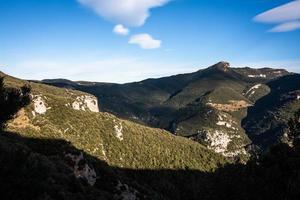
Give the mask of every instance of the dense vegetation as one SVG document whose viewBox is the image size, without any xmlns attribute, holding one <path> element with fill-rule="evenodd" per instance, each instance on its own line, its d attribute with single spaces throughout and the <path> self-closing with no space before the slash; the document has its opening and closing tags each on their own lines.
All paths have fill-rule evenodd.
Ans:
<svg viewBox="0 0 300 200">
<path fill-rule="evenodd" d="M 295 112 L 300 108 L 300 99 L 298 99 L 300 96 L 300 74 L 293 74 L 268 82 L 267 85 L 270 89 L 269 93 L 258 100 L 253 107 L 249 108 L 247 117 L 243 121 L 243 126 L 246 130 L 248 135 L 252 142 L 260 147 L 264 150 L 268 149 L 271 144 L 275 144 L 282 141 L 288 141 L 289 139 L 287 134 L 288 124 L 289 119 L 293 117 Z"/>
<path fill-rule="evenodd" d="M 264 83 L 274 78 L 288 74 L 285 70 L 262 68 L 264 69 L 238 68 L 230 68 L 228 62 L 220 62 L 206 69 L 200 70 L 193 73 L 176 75 L 157 79 L 149 79 L 137 82 L 123 84 L 84 82 L 74 82 L 60 79 L 56 80 L 43 80 L 44 83 L 60 87 L 70 88 L 90 93 L 96 96 L 101 104 L 101 110 L 105 112 L 109 112 L 123 118 L 139 122 L 154 127 L 162 128 L 170 131 L 176 134 L 176 130 L 173 123 L 179 121 L 178 117 L 187 119 L 193 116 L 187 115 L 183 116 L 179 113 L 181 109 L 185 109 L 190 104 L 203 99 L 200 106 L 205 105 L 209 99 L 217 102 L 224 103 L 230 100 L 235 100 L 246 99 L 242 94 L 245 88 L 260 83 Z M 192 131 L 188 129 L 180 132 L 183 135 L 190 135 Z M 259 77 L 249 78 L 248 75 L 255 75 Z M 266 75 L 265 79 L 258 76 L 261 74 Z M 187 122 L 192 126 L 194 124 Z"/>
<path fill-rule="evenodd" d="M 300 198 L 300 137 L 299 139 L 300 133 L 300 109 L 289 123 L 289 133 L 293 138 L 290 144 L 282 143 L 276 145 L 270 148 L 268 152 L 265 155 L 258 159 L 254 159 L 250 161 L 245 165 L 230 165 L 221 169 L 215 174 L 216 180 L 216 188 L 218 192 L 218 199 L 282 199 L 295 200 Z"/>
<path fill-rule="evenodd" d="M 6 121 L 12 118 L 15 113 L 22 107 L 29 104 L 30 102 L 30 95 L 29 97 L 30 91 L 30 86 L 26 85 L 21 87 L 20 89 L 14 88 L 8 88 L 4 87 L 4 78 L 0 76 L 0 122 L 1 126 L 0 128 L 3 129 L 3 126 Z"/>
<path fill-rule="evenodd" d="M 121 118 L 158 128 L 164 129 L 174 134 L 192 139 L 223 155 L 232 160 L 247 160 L 250 154 L 244 153 L 251 143 L 256 144 L 255 149 L 266 150 L 269 146 L 280 142 L 283 138 L 285 126 L 292 113 L 300 107 L 300 101 L 290 100 L 290 104 L 273 104 L 280 101 L 282 97 L 300 88 L 300 79 L 285 70 L 266 68 L 256 69 L 246 68 L 231 68 L 227 62 L 220 62 L 208 68 L 191 73 L 177 75 L 155 79 L 149 79 L 137 82 L 122 84 L 86 82 L 74 82 L 60 79 L 56 80 L 44 80 L 43 83 L 65 88 L 80 90 L 94 95 L 98 98 L 101 111 L 111 113 Z M 224 138 L 223 142 L 214 142 L 218 138 Z M 265 100 L 262 107 L 259 105 Z M 274 93 L 280 94 L 274 97 Z M 284 86 L 278 89 L 280 85 Z"/>
<path fill-rule="evenodd" d="M 31 94 L 33 103 L 39 97 L 43 99 L 43 104 L 49 108 L 45 114 L 32 114 L 35 105 L 31 104 L 21 109 L 12 120 L 8 121 L 6 132 L 1 133 L 1 163 L 8 163 L 2 166 L 3 179 L 2 183 L 7 183 L 3 194 L 7 194 L 7 199 L 21 199 L 22 195 L 26 199 L 42 198 L 46 195 L 49 199 L 74 199 L 78 198 L 95 199 L 105 196 L 109 199 L 121 199 L 120 194 L 129 187 L 131 191 L 139 191 L 135 196 L 143 196 L 143 199 L 167 199 L 162 194 L 165 187 L 156 187 L 165 184 L 179 189 L 172 176 L 167 176 L 164 180 L 158 179 L 148 183 L 131 176 L 131 172 L 147 171 L 147 169 L 154 172 L 164 169 L 171 171 L 187 169 L 192 169 L 205 172 L 212 171 L 226 162 L 224 158 L 201 145 L 185 138 L 177 137 L 163 130 L 150 128 L 119 119 L 107 113 L 95 113 L 88 111 L 79 111 L 65 105 L 74 102 L 78 96 L 88 95 L 77 91 L 69 91 L 41 84 L 30 83 L 32 89 Z M 85 178 L 76 179 L 76 174 L 67 154 L 78 155 L 82 154 L 84 158 L 83 167 L 87 163 L 95 172 L 97 176 L 96 184 L 92 187 L 88 185 Z M 26 82 L 6 76 L 6 86 L 19 88 Z M 116 125 L 119 130 L 122 125 L 122 140 L 116 136 Z M 18 192 L 12 193 L 15 187 L 19 188 Z M 118 188 L 119 182 L 126 185 Z M 77 184 L 84 190 L 77 190 Z M 170 191 L 166 191 L 166 196 L 171 195 Z M 76 185 L 69 185 L 76 180 Z M 55 193 L 58 188 L 61 193 Z"/>
<path fill-rule="evenodd" d="M 126 199 L 123 194 L 133 194 L 132 199 L 162 199 L 179 200 L 183 199 L 192 200 L 205 199 L 209 200 L 230 199 L 282 199 L 295 200 L 300 198 L 300 144 L 299 140 L 300 132 L 300 111 L 293 116 L 287 124 L 287 130 L 290 137 L 289 144 L 281 143 L 272 147 L 265 155 L 259 158 L 254 158 L 245 164 L 238 164 L 234 163 L 223 166 L 224 160 L 199 144 L 189 140 L 168 135 L 166 132 L 141 126 L 130 122 L 122 121 L 126 134 L 122 143 L 117 141 L 110 133 L 110 128 L 116 118 L 108 114 L 102 114 L 69 110 L 63 106 L 69 99 L 61 89 L 31 83 L 31 89 L 27 86 L 22 87 L 22 82 L 17 82 L 17 87 L 10 87 L 0 84 L 0 97 L 1 124 L 5 124 L 10 119 L 22 108 L 30 111 L 29 92 L 47 92 L 47 101 L 52 107 L 45 116 L 36 117 L 32 123 L 41 127 L 40 132 L 30 128 L 19 129 L 14 132 L 1 129 L 0 140 L 0 187 L 1 199 L 48 200 L 53 199 Z M 86 163 L 96 170 L 97 177 L 95 185 L 91 186 L 84 177 L 79 177 L 74 174 L 74 161 L 65 156 L 67 152 L 76 155 L 82 154 L 84 159 L 80 161 L 79 168 L 83 169 Z M 107 154 L 109 159 L 105 160 L 103 156 L 93 153 L 94 142 L 101 138 L 108 149 Z M 63 127 L 67 122 L 73 124 L 79 132 L 75 134 L 69 133 L 64 135 L 58 131 L 57 127 Z M 118 155 L 124 155 L 127 161 L 118 160 Z M 169 154 L 164 155 L 163 148 L 170 149 Z M 153 160 L 145 161 L 151 157 L 158 160 Z M 168 161 L 164 164 L 160 157 Z M 121 190 L 117 187 L 122 182 Z M 155 149 L 150 152 L 151 147 Z M 117 154 L 121 152 L 128 154 Z M 88 124 L 93 127 L 83 125 Z M 94 133 L 99 133 L 99 137 Z M 148 164 L 149 168 L 144 168 Z M 156 142 L 157 146 L 153 146 Z"/>
</svg>

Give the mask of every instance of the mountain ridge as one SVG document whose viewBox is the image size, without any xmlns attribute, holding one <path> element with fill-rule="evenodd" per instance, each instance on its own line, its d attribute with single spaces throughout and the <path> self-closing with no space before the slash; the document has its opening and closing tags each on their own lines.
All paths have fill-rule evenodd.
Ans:
<svg viewBox="0 0 300 200">
<path fill-rule="evenodd" d="M 87 82 L 79 82 L 52 80 L 44 80 L 43 83 L 65 88 L 70 88 L 83 91 L 97 96 L 102 111 L 111 113 L 119 117 L 143 124 L 152 127 L 164 129 L 178 135 L 190 138 L 199 142 L 219 153 L 228 157 L 246 159 L 250 156 L 247 152 L 247 147 L 251 142 L 246 132 L 242 126 L 242 121 L 247 115 L 248 108 L 254 105 L 255 101 L 267 94 L 269 92 L 269 88 L 266 83 L 284 76 L 291 74 L 285 70 L 268 68 L 254 69 L 248 67 L 240 68 L 231 68 L 229 63 L 222 61 L 210 67 L 191 73 L 176 75 L 154 79 L 147 79 L 143 81 L 123 84 Z M 221 142 L 217 142 L 218 138 L 222 138 Z"/>
<path fill-rule="evenodd" d="M 63 82 L 65 81 L 71 83 L 83 83 L 102 84 L 114 84 L 121 85 L 133 83 L 137 83 L 146 81 L 150 81 L 159 79 L 172 78 L 172 77 L 188 75 L 195 74 L 201 71 L 208 69 L 221 69 L 225 67 L 223 66 L 228 66 L 225 68 L 245 70 L 249 70 L 249 69 L 253 72 L 268 71 L 272 71 L 272 70 L 276 71 L 276 73 L 280 74 L 281 72 L 284 76 L 284 74 L 289 74 L 293 72 L 288 72 L 286 69 L 280 68 L 263 67 L 259 68 L 243 67 L 231 67 L 229 62 L 225 61 L 221 61 L 211 66 L 206 68 L 202 68 L 194 72 L 184 73 L 180 74 L 176 74 L 163 77 L 155 78 L 147 78 L 143 80 L 124 83 L 103 82 L 92 81 L 82 80 L 74 81 L 76 80 L 71 80 L 63 78 L 46 79 L 40 80 L 43 82 L 51 81 L 58 82 L 62 81 Z M 36 80 L 31 80 L 34 81 L 38 81 Z"/>
</svg>

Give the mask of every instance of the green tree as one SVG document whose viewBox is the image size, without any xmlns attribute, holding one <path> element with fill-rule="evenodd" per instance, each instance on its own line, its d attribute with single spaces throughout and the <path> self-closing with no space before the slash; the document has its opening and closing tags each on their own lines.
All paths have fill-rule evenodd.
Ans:
<svg viewBox="0 0 300 200">
<path fill-rule="evenodd" d="M 6 88 L 4 84 L 4 77 L 0 77 L 0 125 L 1 131 L 4 127 L 4 125 L 6 121 L 12 118 L 19 109 L 29 104 L 30 102 L 30 94 L 31 88 L 29 85 L 25 85 L 19 89 L 13 88 Z"/>
</svg>

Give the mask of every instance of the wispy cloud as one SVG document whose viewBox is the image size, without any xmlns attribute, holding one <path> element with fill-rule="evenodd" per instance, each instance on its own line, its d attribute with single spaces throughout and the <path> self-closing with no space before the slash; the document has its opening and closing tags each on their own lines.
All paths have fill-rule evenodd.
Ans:
<svg viewBox="0 0 300 200">
<path fill-rule="evenodd" d="M 139 45 L 142 49 L 153 49 L 160 48 L 161 44 L 161 41 L 159 40 L 153 39 L 151 35 L 147 34 L 137 34 L 132 36 L 129 41 L 129 44 L 135 44 Z"/>
<path fill-rule="evenodd" d="M 292 31 L 298 29 L 300 29 L 300 0 L 296 0 L 283 5 L 272 9 L 258 15 L 254 17 L 254 20 L 258 22 L 264 23 L 268 23 L 279 24 L 270 30 L 270 32 L 285 32 Z"/>
<path fill-rule="evenodd" d="M 169 2 L 171 0 L 76 0 L 81 4 L 93 10 L 99 15 L 104 18 L 117 23 L 123 24 L 127 26 L 140 26 L 144 24 L 146 20 L 150 15 L 150 9 L 162 6 Z"/>
<path fill-rule="evenodd" d="M 271 29 L 270 32 L 287 32 L 295 30 L 300 29 L 300 20 L 296 21 L 293 21 L 280 24 L 277 26 Z"/>
<path fill-rule="evenodd" d="M 115 26 L 113 30 L 113 32 L 119 35 L 124 35 L 124 36 L 129 34 L 129 29 L 120 24 L 119 24 Z"/>
</svg>

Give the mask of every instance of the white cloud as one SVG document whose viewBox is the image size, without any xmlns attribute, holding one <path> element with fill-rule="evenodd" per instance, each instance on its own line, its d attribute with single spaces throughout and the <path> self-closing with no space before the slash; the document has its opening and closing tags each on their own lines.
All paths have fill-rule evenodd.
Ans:
<svg viewBox="0 0 300 200">
<path fill-rule="evenodd" d="M 144 24 L 146 20 L 150 15 L 150 9 L 153 8 L 163 6 L 171 0 L 76 0 L 81 4 L 93 10 L 99 15 L 104 18 L 117 23 L 123 24 L 127 26 L 140 26 Z"/>
<path fill-rule="evenodd" d="M 254 20 L 258 22 L 265 23 L 273 23 L 278 24 L 277 26 L 270 30 L 270 32 L 283 32 L 292 31 L 300 28 L 299 24 L 300 16 L 300 0 L 296 0 L 283 5 L 272 9 L 258 15 L 254 17 Z"/>
<path fill-rule="evenodd" d="M 254 18 L 255 21 L 267 23 L 278 23 L 282 22 L 291 21 L 295 20 L 300 19 L 300 0 L 296 0 L 298 1 L 293 1 L 289 3 L 283 5 L 270 10 L 258 15 Z"/>
<path fill-rule="evenodd" d="M 296 21 L 293 21 L 280 24 L 277 26 L 271 29 L 270 32 L 286 32 L 295 30 L 300 29 L 300 20 Z"/>
<path fill-rule="evenodd" d="M 119 35 L 124 35 L 124 36 L 129 34 L 129 29 L 125 27 L 121 24 L 119 24 L 114 27 L 113 32 Z"/>
<path fill-rule="evenodd" d="M 151 35 L 147 34 L 143 33 L 145 34 L 140 34 L 134 35 L 130 38 L 129 43 L 130 44 L 135 44 L 139 45 L 142 49 L 153 49 L 160 48 L 161 44 L 161 42 L 162 41 L 153 39 Z"/>
</svg>

